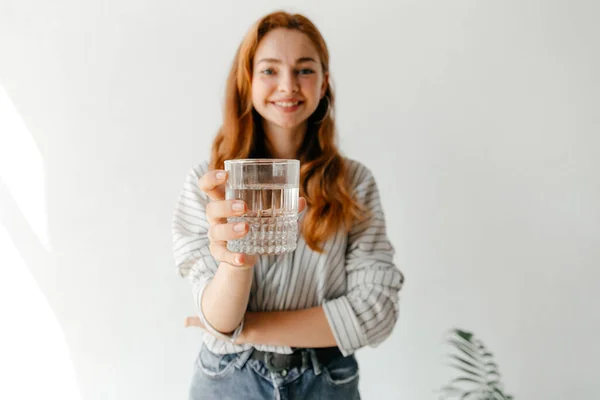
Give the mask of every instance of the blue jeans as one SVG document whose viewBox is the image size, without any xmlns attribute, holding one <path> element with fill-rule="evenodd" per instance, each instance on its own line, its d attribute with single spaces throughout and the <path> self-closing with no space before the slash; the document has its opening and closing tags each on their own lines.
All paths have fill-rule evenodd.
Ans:
<svg viewBox="0 0 600 400">
<path fill-rule="evenodd" d="M 252 400 L 275 399 L 281 400 L 318 399 L 334 400 L 338 399 L 349 400 L 360 400 L 358 385 L 359 375 L 358 364 L 354 355 L 337 357 L 326 365 L 320 365 L 312 349 L 307 349 L 307 361 L 302 367 L 296 367 L 277 373 L 269 371 L 263 361 L 249 358 L 253 349 L 239 353 L 218 355 L 211 352 L 203 345 L 195 362 L 189 400 Z"/>
</svg>

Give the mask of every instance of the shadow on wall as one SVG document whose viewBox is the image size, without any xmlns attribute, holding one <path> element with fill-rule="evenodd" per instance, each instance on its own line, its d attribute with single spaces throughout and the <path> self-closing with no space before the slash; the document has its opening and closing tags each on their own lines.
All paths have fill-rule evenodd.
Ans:
<svg viewBox="0 0 600 400">
<path fill-rule="evenodd" d="M 44 161 L 33 138 L 2 85 L 0 83 L 0 312 L 3 321 L 0 344 L 0 373 L 2 377 L 0 399 L 31 398 L 58 398 L 68 400 L 80 400 L 81 398 L 72 361 L 63 330 L 36 279 L 46 278 L 51 279 L 54 274 L 52 266 L 52 251 L 48 236 L 48 219 L 46 209 Z"/>
</svg>

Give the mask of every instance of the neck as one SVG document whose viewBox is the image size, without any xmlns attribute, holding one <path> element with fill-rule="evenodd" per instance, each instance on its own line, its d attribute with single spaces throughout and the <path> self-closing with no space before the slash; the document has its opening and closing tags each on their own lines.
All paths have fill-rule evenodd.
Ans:
<svg viewBox="0 0 600 400">
<path fill-rule="evenodd" d="M 294 128 L 287 129 L 264 123 L 263 125 L 266 141 L 266 146 L 273 158 L 288 159 L 294 159 L 298 158 L 298 152 L 304 138 L 307 128 L 306 122 Z"/>
</svg>

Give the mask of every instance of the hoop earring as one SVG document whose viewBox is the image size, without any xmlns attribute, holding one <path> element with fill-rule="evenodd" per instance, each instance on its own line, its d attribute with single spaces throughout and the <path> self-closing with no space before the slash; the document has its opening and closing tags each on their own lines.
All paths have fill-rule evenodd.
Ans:
<svg viewBox="0 0 600 400">
<path fill-rule="evenodd" d="M 317 121 L 315 121 L 315 124 L 319 125 L 320 124 L 327 118 L 330 112 L 331 106 L 331 104 L 328 96 L 324 96 L 324 100 L 325 98 L 327 102 L 327 109 L 325 114 L 321 120 Z"/>
</svg>

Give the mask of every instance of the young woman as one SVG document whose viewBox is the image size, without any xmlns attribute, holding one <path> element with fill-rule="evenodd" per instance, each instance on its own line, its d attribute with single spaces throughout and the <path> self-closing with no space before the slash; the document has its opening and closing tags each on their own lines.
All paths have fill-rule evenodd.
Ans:
<svg viewBox="0 0 600 400">
<path fill-rule="evenodd" d="M 325 41 L 313 23 L 302 15 L 277 12 L 260 19 L 250 30 L 239 47 L 227 82 L 223 124 L 214 141 L 210 161 L 198 165 L 188 173 L 174 215 L 173 226 L 175 259 L 179 273 L 191 281 L 199 315 L 187 319 L 186 324 L 203 328 L 203 345 L 196 361 L 189 399 L 266 399 L 270 398 L 359 399 L 357 362 L 353 353 L 364 346 L 376 346 L 390 335 L 398 317 L 398 294 L 404 278 L 393 262 L 394 250 L 387 237 L 384 216 L 375 179 L 369 170 L 359 162 L 342 157 L 335 143 L 334 94 L 330 83 L 328 50 Z M 243 215 L 247 206 L 243 202 L 224 200 L 224 185 L 228 177 L 223 169 L 225 159 L 270 158 L 299 159 L 301 163 L 299 221 L 300 234 L 296 251 L 279 255 L 254 256 L 228 252 L 226 241 L 244 236 L 249 231 L 247 224 L 227 224 L 226 217 Z"/>
</svg>

